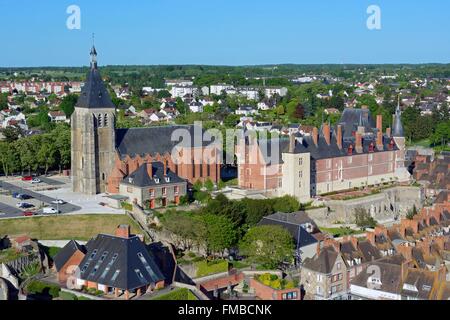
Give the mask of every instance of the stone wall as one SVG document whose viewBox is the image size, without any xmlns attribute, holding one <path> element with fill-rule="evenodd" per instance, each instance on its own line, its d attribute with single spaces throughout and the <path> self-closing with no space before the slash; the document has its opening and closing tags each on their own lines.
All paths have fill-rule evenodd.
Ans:
<svg viewBox="0 0 450 320">
<path fill-rule="evenodd" d="M 418 210 L 422 207 L 424 199 L 422 189 L 415 187 L 399 186 L 383 190 L 380 193 L 350 200 L 326 200 L 325 204 L 327 208 L 308 210 L 307 212 L 310 217 L 315 220 L 318 225 L 326 227 L 334 224 L 338 222 L 349 223 L 354 223 L 354 213 L 357 208 L 364 208 L 379 222 L 394 220 L 397 216 L 398 219 L 405 216 L 410 209 L 415 205 Z"/>
</svg>

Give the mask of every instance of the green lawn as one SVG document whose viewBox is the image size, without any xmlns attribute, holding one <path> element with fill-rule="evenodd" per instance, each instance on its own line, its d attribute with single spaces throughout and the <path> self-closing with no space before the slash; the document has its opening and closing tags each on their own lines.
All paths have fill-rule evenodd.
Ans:
<svg viewBox="0 0 450 320">
<path fill-rule="evenodd" d="M 0 220 L 0 237 L 7 235 L 13 236 L 16 235 L 27 235 L 32 238 L 44 240 L 67 240 L 74 239 L 87 241 L 99 233 L 114 234 L 116 227 L 121 224 L 130 224 L 132 233 L 143 233 L 138 225 L 127 215 L 106 215 L 72 215 L 45 217 L 39 217 L 23 219 L 10 219 Z"/>
<path fill-rule="evenodd" d="M 198 268 L 197 271 L 197 277 L 201 277 L 209 275 L 218 273 L 227 272 L 228 270 L 228 262 L 225 260 L 217 260 L 210 262 L 209 262 L 205 260 L 201 261 L 195 262 L 195 266 Z"/>
<path fill-rule="evenodd" d="M 181 288 L 173 291 L 169 293 L 158 296 L 151 300 L 198 300 L 197 298 L 189 289 L 185 288 Z"/>
</svg>

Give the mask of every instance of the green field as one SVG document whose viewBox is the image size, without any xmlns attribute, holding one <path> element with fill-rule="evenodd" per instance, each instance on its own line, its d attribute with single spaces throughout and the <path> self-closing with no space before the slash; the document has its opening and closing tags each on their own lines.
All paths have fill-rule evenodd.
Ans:
<svg viewBox="0 0 450 320">
<path fill-rule="evenodd" d="M 74 239 L 87 241 L 99 233 L 114 234 L 116 227 L 121 224 L 130 224 L 132 233 L 142 233 L 142 231 L 134 221 L 126 215 L 96 215 L 71 215 L 52 217 L 41 217 L 18 219 L 10 219 L 0 220 L 0 237 L 7 235 L 12 236 L 23 235 L 27 235 L 34 239 L 47 240 L 65 240 Z"/>
</svg>

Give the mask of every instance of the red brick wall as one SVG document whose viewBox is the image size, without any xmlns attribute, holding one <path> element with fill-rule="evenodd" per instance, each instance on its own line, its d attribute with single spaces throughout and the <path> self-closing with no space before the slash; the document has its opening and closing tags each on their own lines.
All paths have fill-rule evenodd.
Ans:
<svg viewBox="0 0 450 320">
<path fill-rule="evenodd" d="M 58 281 L 63 284 L 67 283 L 68 278 L 72 275 L 72 272 L 77 269 L 73 267 L 75 266 L 79 266 L 79 265 L 84 258 L 85 254 L 78 250 L 69 258 L 69 259 L 66 263 L 57 274 Z"/>
</svg>

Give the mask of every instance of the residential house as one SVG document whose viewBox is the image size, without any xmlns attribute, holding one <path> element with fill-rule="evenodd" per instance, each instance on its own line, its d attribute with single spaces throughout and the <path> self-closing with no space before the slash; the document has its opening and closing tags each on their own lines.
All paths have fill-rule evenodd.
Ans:
<svg viewBox="0 0 450 320">
<path fill-rule="evenodd" d="M 50 111 L 48 114 L 49 117 L 51 122 L 59 123 L 66 122 L 68 120 L 64 112 L 60 111 Z"/>
</svg>

